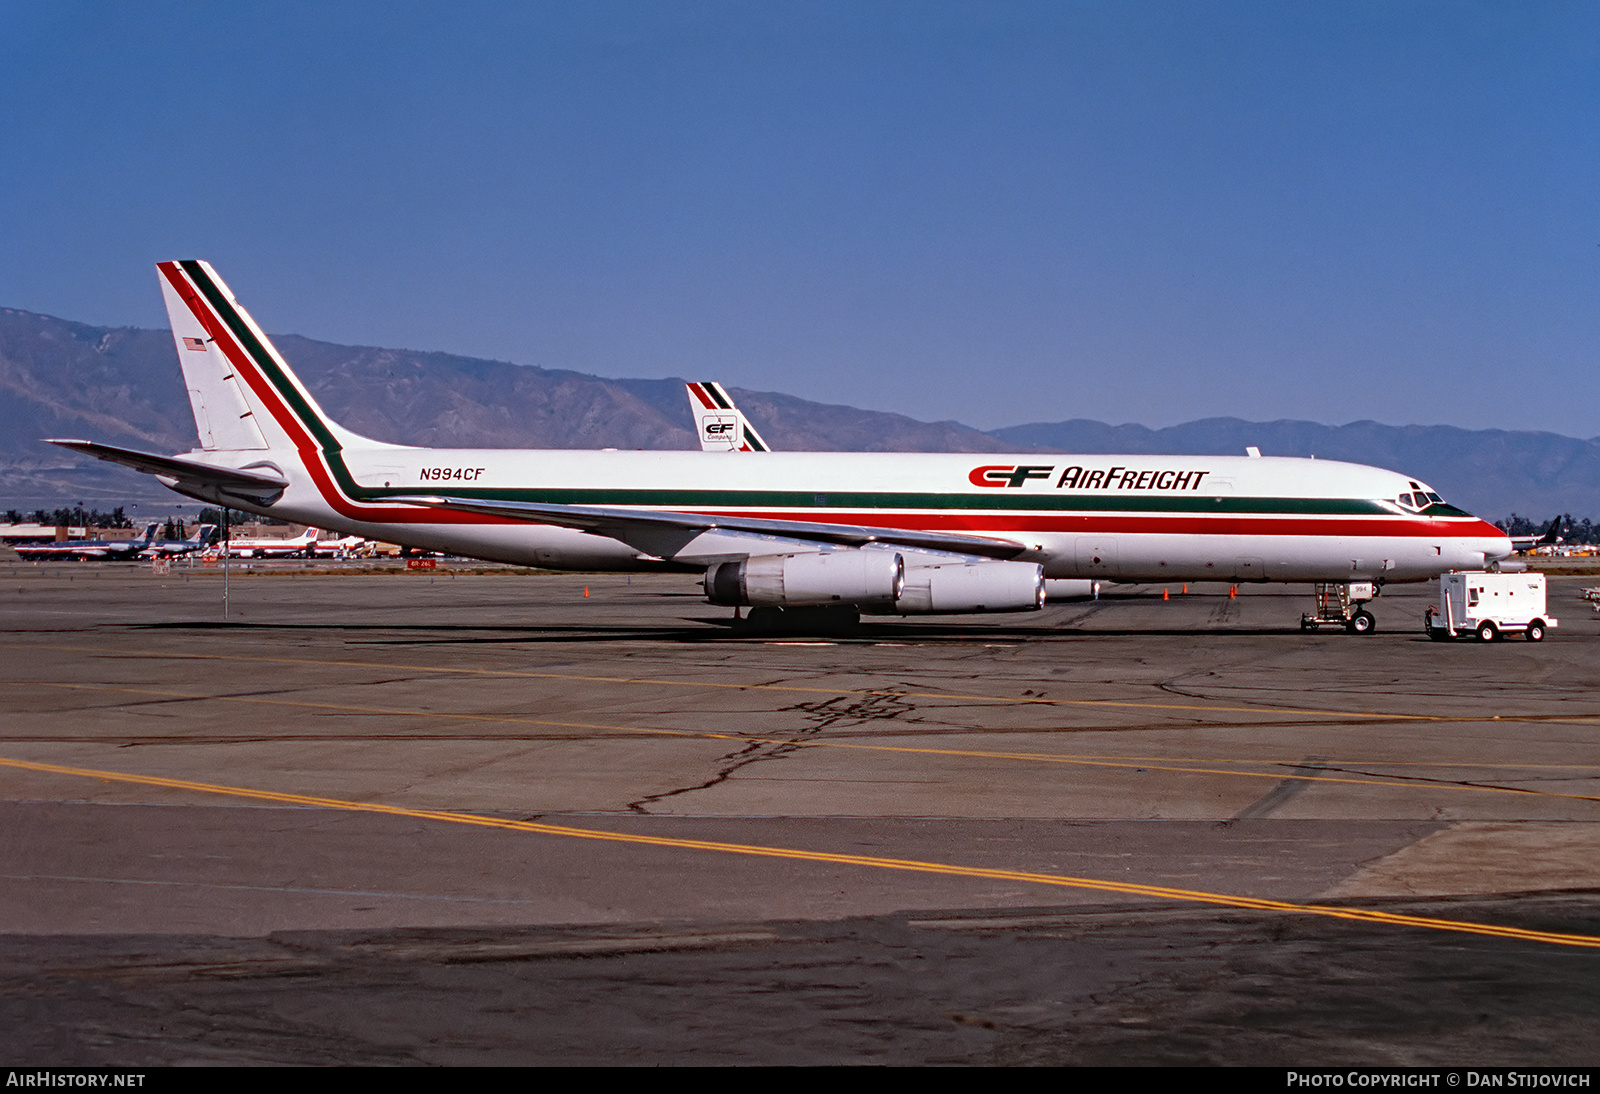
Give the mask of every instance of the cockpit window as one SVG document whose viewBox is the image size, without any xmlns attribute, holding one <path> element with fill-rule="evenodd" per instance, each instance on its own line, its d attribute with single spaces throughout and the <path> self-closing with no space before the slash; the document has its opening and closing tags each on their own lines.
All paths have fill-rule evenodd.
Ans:
<svg viewBox="0 0 1600 1094">
<path fill-rule="evenodd" d="M 1420 512 L 1435 504 L 1444 504 L 1442 497 L 1433 491 L 1418 489 L 1413 492 L 1406 492 L 1398 495 L 1396 502 L 1400 507 L 1413 512 Z"/>
</svg>

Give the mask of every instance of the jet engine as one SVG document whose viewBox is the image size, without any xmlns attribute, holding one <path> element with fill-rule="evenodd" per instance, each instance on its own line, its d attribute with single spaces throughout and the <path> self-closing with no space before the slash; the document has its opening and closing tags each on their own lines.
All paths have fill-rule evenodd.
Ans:
<svg viewBox="0 0 1600 1094">
<path fill-rule="evenodd" d="M 1042 566 L 1031 563 L 1000 561 L 979 562 L 959 562 L 911 567 L 906 570 L 904 591 L 891 610 L 900 613 L 958 613 L 1036 610 L 1044 606 L 1045 588 Z"/>
<path fill-rule="evenodd" d="M 901 555 L 890 551 L 849 548 L 835 551 L 753 557 L 740 561 L 715 564 L 707 569 L 703 583 L 708 600 L 714 604 L 787 607 L 837 604 L 891 607 L 900 596 L 905 582 L 905 568 Z"/>
<path fill-rule="evenodd" d="M 1101 581 L 1087 579 L 1046 579 L 1046 594 L 1049 601 L 1058 601 L 1082 599 L 1098 599 L 1101 591 Z"/>
</svg>

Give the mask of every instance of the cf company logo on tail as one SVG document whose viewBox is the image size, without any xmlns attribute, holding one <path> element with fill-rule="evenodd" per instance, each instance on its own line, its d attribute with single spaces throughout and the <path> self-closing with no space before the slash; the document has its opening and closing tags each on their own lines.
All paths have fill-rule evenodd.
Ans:
<svg viewBox="0 0 1600 1094">
<path fill-rule="evenodd" d="M 1198 491 L 1209 470 L 1139 469 L 1119 465 L 1097 469 L 1074 465 L 1064 468 L 1055 484 L 1055 489 L 1164 491 L 1183 490 Z M 987 465 L 973 468 L 967 478 L 972 485 L 989 488 L 1020 488 L 1032 480 L 1049 480 L 1056 470 L 1055 465 Z"/>
<path fill-rule="evenodd" d="M 734 433 L 739 429 L 737 416 L 720 416 L 708 417 L 703 422 L 703 432 L 708 438 L 719 439 L 725 438 Z"/>
</svg>

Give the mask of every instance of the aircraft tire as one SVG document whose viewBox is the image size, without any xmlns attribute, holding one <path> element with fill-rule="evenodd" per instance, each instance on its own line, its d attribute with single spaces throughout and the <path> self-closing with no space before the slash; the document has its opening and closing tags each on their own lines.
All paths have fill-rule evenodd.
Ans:
<svg viewBox="0 0 1600 1094">
<path fill-rule="evenodd" d="M 1362 635 L 1371 633 L 1375 630 L 1376 622 L 1375 617 L 1370 613 L 1364 610 L 1358 610 L 1351 618 L 1348 624 L 1350 634 Z"/>
</svg>

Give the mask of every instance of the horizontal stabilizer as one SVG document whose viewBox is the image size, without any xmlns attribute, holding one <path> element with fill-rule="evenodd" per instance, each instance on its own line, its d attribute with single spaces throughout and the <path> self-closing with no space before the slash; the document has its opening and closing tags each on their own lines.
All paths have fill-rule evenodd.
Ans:
<svg viewBox="0 0 1600 1094">
<path fill-rule="evenodd" d="M 258 500 L 276 495 L 290 484 L 282 475 L 268 470 L 241 470 L 213 465 L 180 457 L 163 456 L 76 439 L 49 439 L 45 442 L 118 464 L 191 487 L 220 489 L 247 499 Z"/>
<path fill-rule="evenodd" d="M 661 530 L 732 533 L 847 546 L 860 546 L 873 543 L 997 559 L 1012 559 L 1028 550 L 1022 543 L 997 538 L 916 530 L 665 511 L 494 501 L 422 495 L 394 497 L 393 502 L 513 518 L 531 522 L 575 528 L 616 539 L 649 551 L 648 543 L 658 542 Z"/>
</svg>

